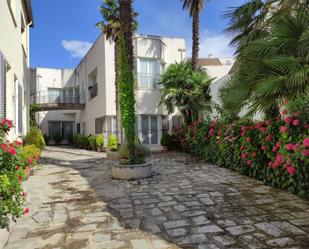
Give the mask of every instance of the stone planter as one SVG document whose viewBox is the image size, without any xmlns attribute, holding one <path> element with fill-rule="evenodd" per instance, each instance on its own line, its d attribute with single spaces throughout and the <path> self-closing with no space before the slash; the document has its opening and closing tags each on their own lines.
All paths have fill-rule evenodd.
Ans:
<svg viewBox="0 0 309 249">
<path fill-rule="evenodd" d="M 152 174 L 152 164 L 150 163 L 144 163 L 146 164 L 130 165 L 113 165 L 112 168 L 112 178 L 116 179 L 129 180 L 134 180 L 147 178 L 151 176 Z"/>
<path fill-rule="evenodd" d="M 121 159 L 117 151 L 108 151 L 107 150 L 106 155 L 107 160 L 119 160 Z"/>
</svg>

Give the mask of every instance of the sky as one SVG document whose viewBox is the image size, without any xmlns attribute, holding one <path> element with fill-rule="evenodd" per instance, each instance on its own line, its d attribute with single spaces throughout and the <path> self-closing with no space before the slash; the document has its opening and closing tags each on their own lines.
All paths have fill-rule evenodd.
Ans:
<svg viewBox="0 0 309 249">
<path fill-rule="evenodd" d="M 75 67 L 93 44 L 100 34 L 100 30 L 94 25 L 102 19 L 99 12 L 100 0 L 32 0 L 32 4 L 34 16 L 34 28 L 31 29 L 30 39 L 31 43 L 30 54 L 31 52 L 30 62 L 32 67 L 67 68 L 71 68 Z M 187 12 L 182 9 L 182 4 L 180 0 L 133 0 L 133 6 L 138 14 L 138 33 L 171 37 L 177 37 L 184 38 L 186 42 L 186 53 L 189 58 L 191 51 L 191 40 L 192 34 L 191 30 L 192 21 Z M 229 45 L 230 37 L 223 32 L 228 22 L 221 15 L 231 7 L 235 7 L 241 5 L 246 0 L 206 0 L 205 9 L 201 12 L 200 21 L 200 57 L 208 57 L 209 54 L 218 57 L 232 56 L 233 50 Z"/>
</svg>

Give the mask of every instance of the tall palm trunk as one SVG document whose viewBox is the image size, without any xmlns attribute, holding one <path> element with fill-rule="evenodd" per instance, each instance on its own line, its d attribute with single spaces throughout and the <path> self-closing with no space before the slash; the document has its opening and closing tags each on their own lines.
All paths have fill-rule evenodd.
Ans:
<svg viewBox="0 0 309 249">
<path fill-rule="evenodd" d="M 122 137 L 121 125 L 120 116 L 120 106 L 119 87 L 119 73 L 120 67 L 119 69 L 120 51 L 120 42 L 118 38 L 114 40 L 114 57 L 115 77 L 115 95 L 116 115 L 116 135 L 118 139 L 118 143 L 121 143 Z"/>
<path fill-rule="evenodd" d="M 121 81 L 121 107 L 122 123 L 125 130 L 125 133 L 128 146 L 129 156 L 129 162 L 132 164 L 136 163 L 135 136 L 135 111 L 134 80 L 133 71 L 134 67 L 133 46 L 132 37 L 133 39 L 133 30 L 132 22 L 133 24 L 132 7 L 132 0 L 120 0 L 120 12 L 121 36 L 123 40 L 121 43 L 121 69 L 120 73 Z"/>
<path fill-rule="evenodd" d="M 197 66 L 198 57 L 199 51 L 199 10 L 198 1 L 196 1 L 193 8 L 192 19 L 192 59 L 192 70 L 195 71 Z"/>
<path fill-rule="evenodd" d="M 120 18 L 121 26 L 123 34 L 125 41 L 125 46 L 129 65 L 131 68 L 133 74 L 134 65 L 133 44 L 132 40 L 133 36 L 133 32 L 132 27 L 133 20 L 132 11 L 133 11 L 132 6 L 132 0 L 120 0 Z"/>
</svg>

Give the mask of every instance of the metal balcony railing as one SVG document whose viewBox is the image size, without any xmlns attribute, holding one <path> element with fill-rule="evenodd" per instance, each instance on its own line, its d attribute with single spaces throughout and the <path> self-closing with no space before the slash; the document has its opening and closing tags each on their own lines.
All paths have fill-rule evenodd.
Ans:
<svg viewBox="0 0 309 249">
<path fill-rule="evenodd" d="M 58 90 L 53 89 L 52 91 L 47 90 L 43 91 L 39 91 L 31 95 L 31 103 L 41 105 L 41 107 L 48 109 L 50 108 L 54 108 L 56 109 L 61 107 L 64 109 L 72 107 L 74 107 L 73 109 L 78 106 L 84 105 L 85 103 L 85 98 L 84 93 L 80 92 L 79 89 L 69 89 L 63 88 L 61 89 L 56 89 Z"/>
</svg>

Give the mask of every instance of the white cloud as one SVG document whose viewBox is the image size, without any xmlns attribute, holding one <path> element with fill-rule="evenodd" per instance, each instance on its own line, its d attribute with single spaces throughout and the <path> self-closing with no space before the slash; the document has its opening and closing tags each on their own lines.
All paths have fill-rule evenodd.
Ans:
<svg viewBox="0 0 309 249">
<path fill-rule="evenodd" d="M 77 58 L 83 58 L 92 46 L 92 43 L 86 41 L 70 40 L 62 40 L 62 45 L 64 49 L 68 51 L 71 55 L 72 57 Z"/>
<path fill-rule="evenodd" d="M 231 40 L 227 35 L 223 34 L 219 34 L 211 33 L 205 30 L 205 31 L 201 32 L 200 37 L 200 48 L 199 57 L 208 57 L 210 53 L 211 54 L 215 57 L 228 57 L 233 56 L 233 49 L 229 44 Z M 192 42 L 193 41 L 190 40 L 186 41 L 187 45 L 187 57 L 191 57 L 192 46 Z"/>
</svg>

